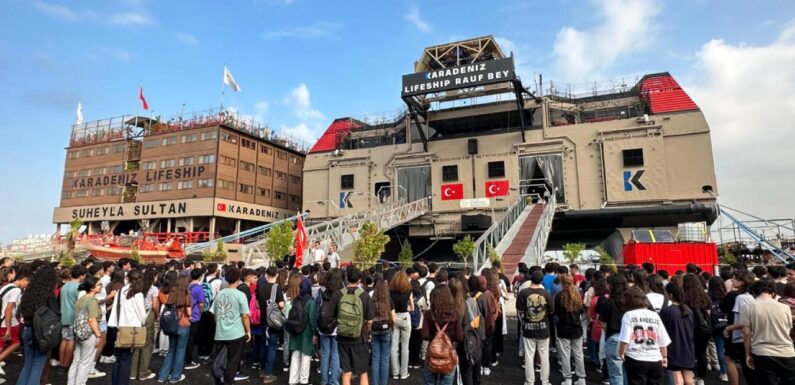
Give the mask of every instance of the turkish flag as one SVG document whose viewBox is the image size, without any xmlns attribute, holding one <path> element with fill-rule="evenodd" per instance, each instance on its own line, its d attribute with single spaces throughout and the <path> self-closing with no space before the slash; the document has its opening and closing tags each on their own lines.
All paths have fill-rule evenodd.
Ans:
<svg viewBox="0 0 795 385">
<path fill-rule="evenodd" d="M 295 251 L 296 259 L 295 266 L 299 267 L 303 266 L 303 258 L 306 246 L 307 246 L 308 237 L 300 212 L 297 216 L 295 234 Z"/>
<path fill-rule="evenodd" d="M 509 194 L 509 181 L 505 180 L 499 180 L 497 181 L 489 181 L 485 182 L 485 196 L 488 197 L 505 196 Z"/>
<path fill-rule="evenodd" d="M 222 203 L 218 203 L 217 206 L 217 211 L 226 211 L 226 204 Z"/>
<path fill-rule="evenodd" d="M 139 98 L 142 103 L 142 106 L 144 110 L 148 110 L 148 104 L 145 98 L 144 93 L 142 86 L 139 86 Z"/>
<path fill-rule="evenodd" d="M 460 183 L 456 184 L 444 184 L 440 186 L 441 196 L 441 200 L 458 200 L 463 199 L 463 184 Z"/>
</svg>

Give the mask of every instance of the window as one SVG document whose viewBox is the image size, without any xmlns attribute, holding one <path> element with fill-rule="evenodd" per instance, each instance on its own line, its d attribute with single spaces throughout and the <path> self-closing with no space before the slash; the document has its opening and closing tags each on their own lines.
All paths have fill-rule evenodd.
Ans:
<svg viewBox="0 0 795 385">
<path fill-rule="evenodd" d="M 292 156 L 291 159 L 292 164 L 300 164 L 300 159 L 298 157 L 294 156 Z"/>
<path fill-rule="evenodd" d="M 212 179 L 201 179 L 197 181 L 197 185 L 200 189 L 201 188 L 213 187 L 214 184 L 214 180 Z"/>
<path fill-rule="evenodd" d="M 271 193 L 270 189 L 262 188 L 258 188 L 258 194 L 261 196 L 266 197 L 270 197 Z"/>
<path fill-rule="evenodd" d="M 158 191 L 169 191 L 173 190 L 173 182 L 164 182 L 158 184 Z"/>
<path fill-rule="evenodd" d="M 65 178 L 73 178 L 77 177 L 77 171 L 75 170 L 70 170 L 72 171 L 67 170 L 66 172 L 65 170 Z"/>
<path fill-rule="evenodd" d="M 89 169 L 81 169 L 83 170 L 79 170 L 78 174 L 80 177 L 84 177 L 92 175 L 91 174 L 91 170 Z"/>
<path fill-rule="evenodd" d="M 444 182 L 454 181 L 458 181 L 458 169 L 457 165 L 448 165 L 442 167 L 442 178 Z"/>
<path fill-rule="evenodd" d="M 299 176 L 291 175 L 290 178 L 291 183 L 298 184 L 301 182 L 301 177 Z"/>
<path fill-rule="evenodd" d="M 120 195 L 122 190 L 121 187 L 115 186 L 111 187 L 108 187 L 106 191 L 106 195 Z"/>
<path fill-rule="evenodd" d="M 111 166 L 107 167 L 107 169 L 106 173 L 111 175 L 115 174 L 119 174 L 123 172 L 124 170 L 124 166 L 122 165 L 118 165 L 114 166 Z"/>
<path fill-rule="evenodd" d="M 67 152 L 67 158 L 69 159 L 73 159 L 78 157 L 79 152 L 77 151 L 71 151 Z"/>
<path fill-rule="evenodd" d="M 208 140 L 212 140 L 217 139 L 217 131 L 211 131 L 209 132 L 204 132 L 200 134 L 200 140 L 203 141 Z"/>
<path fill-rule="evenodd" d="M 220 164 L 229 166 L 234 167 L 236 166 L 236 159 L 234 158 L 229 157 L 221 155 L 219 155 L 219 162 Z"/>
<path fill-rule="evenodd" d="M 230 190 L 234 190 L 234 184 L 233 182 L 221 179 L 219 179 L 218 182 L 218 186 L 223 189 Z"/>
<path fill-rule="evenodd" d="M 244 184 L 240 183 L 242 184 L 239 184 L 239 191 L 240 193 L 251 194 L 253 193 L 253 187 L 252 185 Z"/>
<path fill-rule="evenodd" d="M 157 161 L 146 161 L 141 163 L 141 169 L 144 170 L 152 170 L 156 169 L 157 165 Z"/>
<path fill-rule="evenodd" d="M 92 174 L 95 175 L 104 175 L 106 170 L 106 168 L 102 167 L 98 168 L 93 169 Z"/>
<path fill-rule="evenodd" d="M 178 163 L 180 167 L 181 166 L 189 166 L 194 165 L 195 161 L 195 158 L 191 156 L 191 157 L 180 158 Z"/>
<path fill-rule="evenodd" d="M 270 154 L 271 148 L 263 144 L 261 144 L 260 147 L 260 152 L 266 154 Z"/>
<path fill-rule="evenodd" d="M 238 136 L 222 130 L 221 135 L 221 140 L 222 140 L 235 144 L 237 144 L 238 140 Z"/>
<path fill-rule="evenodd" d="M 104 189 L 102 188 L 94 188 L 93 190 L 92 188 L 91 195 L 93 197 L 98 197 L 104 195 Z"/>
<path fill-rule="evenodd" d="M 164 168 L 168 168 L 175 167 L 176 165 L 176 160 L 174 159 L 168 159 L 166 160 L 161 160 L 160 164 L 160 168 L 162 169 Z"/>
<path fill-rule="evenodd" d="M 188 135 L 183 135 L 181 141 L 183 143 L 188 143 L 195 142 L 197 139 L 197 135 L 195 134 L 190 134 Z"/>
<path fill-rule="evenodd" d="M 249 162 L 243 161 L 241 159 L 240 163 L 239 161 L 240 169 L 247 171 L 254 171 L 255 166 L 254 165 L 254 164 Z"/>
<path fill-rule="evenodd" d="M 492 162 L 488 162 L 488 177 L 490 178 L 501 177 L 505 177 L 505 168 L 504 161 L 496 161 Z"/>
<path fill-rule="evenodd" d="M 287 160 L 288 158 L 288 154 L 282 151 L 277 151 L 277 155 L 278 159 L 283 160 Z"/>
<path fill-rule="evenodd" d="M 286 180 L 287 178 L 287 177 L 286 173 L 280 171 L 276 171 L 276 178 L 280 180 Z"/>
<path fill-rule="evenodd" d="M 244 138 L 242 138 L 241 141 L 241 145 L 246 148 L 253 150 L 256 150 L 256 144 L 254 141 Z"/>
<path fill-rule="evenodd" d="M 266 167 L 260 166 L 258 166 L 258 169 L 259 173 L 265 176 L 271 176 L 271 169 Z"/>
<path fill-rule="evenodd" d="M 213 154 L 210 154 L 206 155 L 202 155 L 198 157 L 198 164 L 210 164 L 215 163 L 215 155 Z"/>
<path fill-rule="evenodd" d="M 123 144 L 115 144 L 111 146 L 111 153 L 120 153 L 125 151 L 126 146 Z"/>
<path fill-rule="evenodd" d="M 158 139 L 147 139 L 149 140 L 145 140 L 143 146 L 145 148 L 151 148 L 158 147 L 160 144 L 160 140 Z"/>
<path fill-rule="evenodd" d="M 626 149 L 622 150 L 624 167 L 636 167 L 643 166 L 644 164 L 643 149 L 640 148 L 636 149 Z"/>
<path fill-rule="evenodd" d="M 290 194 L 290 202 L 293 203 L 300 203 L 300 197 L 296 195 Z"/>
<path fill-rule="evenodd" d="M 275 191 L 274 194 L 274 198 L 278 200 L 283 200 L 285 195 L 284 193 L 279 191 Z"/>
<path fill-rule="evenodd" d="M 162 145 L 165 146 L 169 145 L 173 145 L 177 143 L 177 137 L 175 136 L 170 136 L 172 137 L 167 137 L 162 139 Z"/>
<path fill-rule="evenodd" d="M 78 190 L 76 193 L 76 197 L 79 198 L 87 197 L 88 195 L 88 190 Z"/>
<path fill-rule="evenodd" d="M 183 181 L 177 182 L 177 189 L 180 190 L 189 189 L 193 188 L 193 181 L 191 180 L 186 180 L 188 181 Z"/>
<path fill-rule="evenodd" d="M 149 192 L 153 192 L 155 187 L 154 184 L 150 184 L 144 184 L 139 187 L 138 192 L 143 193 Z"/>
<path fill-rule="evenodd" d="M 73 191 L 64 191 L 62 195 L 62 199 L 70 199 L 75 197 L 75 192 Z"/>
<path fill-rule="evenodd" d="M 89 157 L 93 155 L 93 149 L 87 149 L 81 151 L 79 157 Z"/>
<path fill-rule="evenodd" d="M 109 147 L 100 147 L 95 150 L 95 155 L 103 155 L 108 154 L 109 150 Z"/>
<path fill-rule="evenodd" d="M 346 175 L 342 175 L 341 178 L 341 189 L 353 189 L 354 187 L 354 175 L 350 174 Z"/>
</svg>

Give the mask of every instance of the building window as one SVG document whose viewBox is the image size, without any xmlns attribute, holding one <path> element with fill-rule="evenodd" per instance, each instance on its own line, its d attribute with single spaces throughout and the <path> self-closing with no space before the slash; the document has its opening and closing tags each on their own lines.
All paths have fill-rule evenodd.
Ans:
<svg viewBox="0 0 795 385">
<path fill-rule="evenodd" d="M 70 170 L 72 171 L 67 170 L 66 172 L 65 170 L 65 178 L 73 178 L 77 177 L 77 171 L 75 170 Z"/>
<path fill-rule="evenodd" d="M 158 139 L 147 139 L 149 140 L 145 140 L 143 146 L 145 148 L 151 148 L 158 147 L 160 144 L 160 140 Z"/>
<path fill-rule="evenodd" d="M 213 187 L 214 184 L 214 180 L 212 179 L 201 179 L 197 181 L 197 185 L 200 189 L 201 188 Z"/>
<path fill-rule="evenodd" d="M 146 161 L 141 163 L 141 169 L 144 170 L 152 170 L 156 169 L 157 165 L 157 161 Z"/>
<path fill-rule="evenodd" d="M 290 178 L 291 183 L 297 184 L 301 183 L 301 177 L 299 176 L 291 175 Z"/>
<path fill-rule="evenodd" d="M 457 181 L 458 181 L 458 166 L 456 165 L 448 165 L 442 167 L 442 178 L 444 182 Z"/>
<path fill-rule="evenodd" d="M 242 184 L 239 184 L 239 191 L 240 193 L 251 194 L 253 193 L 253 187 L 252 185 L 244 184 L 240 183 Z"/>
<path fill-rule="evenodd" d="M 150 184 L 144 184 L 139 187 L 138 192 L 141 193 L 152 192 L 156 189 L 155 188 L 154 184 Z"/>
<path fill-rule="evenodd" d="M 213 154 L 210 154 L 206 155 L 202 155 L 198 157 L 198 164 L 211 164 L 215 162 L 215 155 Z"/>
<path fill-rule="evenodd" d="M 88 190 L 78 190 L 76 193 L 76 197 L 79 198 L 87 197 L 88 195 Z"/>
<path fill-rule="evenodd" d="M 287 177 L 286 173 L 280 171 L 276 171 L 276 178 L 280 180 L 286 180 L 287 178 Z"/>
<path fill-rule="evenodd" d="M 270 197 L 271 193 L 270 189 L 262 188 L 258 188 L 258 193 L 259 195 L 267 198 L 268 197 Z"/>
<path fill-rule="evenodd" d="M 260 152 L 266 154 L 270 154 L 271 149 L 267 145 L 261 144 L 260 147 Z"/>
<path fill-rule="evenodd" d="M 106 170 L 106 168 L 102 167 L 98 168 L 93 169 L 92 174 L 96 176 L 97 175 L 104 175 Z"/>
<path fill-rule="evenodd" d="M 260 166 L 258 166 L 259 173 L 265 176 L 271 176 L 271 169 L 266 167 Z"/>
<path fill-rule="evenodd" d="M 169 145 L 173 145 L 177 143 L 177 137 L 175 136 L 171 136 L 173 137 L 167 137 L 162 139 L 162 145 L 165 146 Z"/>
<path fill-rule="evenodd" d="M 229 157 L 221 155 L 219 155 L 219 163 L 223 165 L 234 167 L 236 166 L 236 159 L 234 158 Z"/>
<path fill-rule="evenodd" d="M 291 194 L 290 195 L 290 202 L 293 203 L 300 203 L 300 196 L 295 195 Z"/>
<path fill-rule="evenodd" d="M 200 134 L 200 140 L 204 141 L 205 140 L 213 140 L 217 138 L 217 131 L 211 131 L 209 132 L 204 132 Z"/>
<path fill-rule="evenodd" d="M 92 188 L 91 196 L 94 197 L 98 197 L 104 195 L 104 189 L 102 188 L 94 188 L 93 190 Z"/>
<path fill-rule="evenodd" d="M 254 141 L 244 138 L 242 138 L 241 141 L 241 145 L 246 148 L 253 150 L 256 150 L 256 144 Z"/>
<path fill-rule="evenodd" d="M 76 151 L 71 151 L 67 152 L 67 158 L 70 159 L 78 158 L 78 154 L 80 154 Z"/>
<path fill-rule="evenodd" d="M 282 160 L 286 160 L 288 159 L 288 155 L 285 152 L 281 151 L 277 151 L 277 155 L 278 159 Z"/>
<path fill-rule="evenodd" d="M 341 178 L 341 189 L 353 189 L 354 187 L 354 175 L 350 174 L 346 174 L 348 175 L 342 175 Z"/>
<path fill-rule="evenodd" d="M 109 150 L 109 148 L 107 147 L 100 147 L 95 150 L 95 155 L 103 155 L 108 154 Z"/>
<path fill-rule="evenodd" d="M 171 182 L 164 182 L 158 184 L 158 191 L 169 191 L 173 190 L 173 183 Z"/>
<path fill-rule="evenodd" d="M 195 159 L 195 158 L 191 156 L 191 157 L 180 158 L 178 163 L 180 167 L 181 166 L 190 166 L 194 165 Z"/>
<path fill-rule="evenodd" d="M 177 189 L 180 190 L 189 189 L 193 188 L 193 181 L 191 180 L 186 180 L 188 181 L 183 181 L 177 182 Z"/>
<path fill-rule="evenodd" d="M 74 191 L 64 191 L 62 195 L 62 199 L 71 199 L 75 197 L 75 195 Z"/>
<path fill-rule="evenodd" d="M 490 178 L 501 177 L 505 177 L 505 168 L 504 161 L 496 161 L 492 162 L 488 162 L 488 177 Z"/>
<path fill-rule="evenodd" d="M 636 149 L 626 149 L 622 150 L 624 167 L 636 167 L 643 166 L 644 164 L 643 149 L 640 148 Z"/>
<path fill-rule="evenodd" d="M 119 153 L 124 152 L 126 148 L 125 144 L 115 144 L 111 146 L 111 153 Z"/>
<path fill-rule="evenodd" d="M 120 195 L 122 190 L 121 187 L 117 186 L 112 186 L 114 187 L 108 187 L 106 191 L 106 195 Z"/>
<path fill-rule="evenodd" d="M 292 164 L 299 164 L 300 162 L 299 158 L 295 156 L 292 156 L 291 159 Z"/>
<path fill-rule="evenodd" d="M 279 191 L 274 191 L 274 198 L 277 200 L 283 200 L 285 195 L 283 192 Z"/>
<path fill-rule="evenodd" d="M 83 177 L 90 176 L 91 174 L 91 170 L 89 169 L 82 169 L 81 171 L 80 169 L 78 173 L 79 177 Z"/>
<path fill-rule="evenodd" d="M 221 140 L 222 140 L 235 144 L 237 144 L 238 140 L 238 136 L 222 130 L 221 135 Z"/>
<path fill-rule="evenodd" d="M 166 168 L 171 168 L 176 166 L 176 160 L 174 159 L 169 159 L 165 160 L 161 160 L 160 165 L 160 167 L 161 169 Z"/>
<path fill-rule="evenodd" d="M 241 169 L 245 171 L 254 171 L 255 165 L 252 163 L 244 161 L 241 160 L 239 163 Z"/>
<path fill-rule="evenodd" d="M 223 189 L 230 190 L 234 191 L 234 184 L 233 182 L 221 179 L 218 179 L 218 186 Z"/>
<path fill-rule="evenodd" d="M 79 157 L 89 157 L 93 155 L 93 149 L 88 149 L 80 151 L 80 153 Z"/>
<path fill-rule="evenodd" d="M 183 143 L 188 143 L 195 142 L 197 139 L 197 135 L 195 134 L 190 134 L 188 135 L 183 135 L 181 141 Z"/>
</svg>

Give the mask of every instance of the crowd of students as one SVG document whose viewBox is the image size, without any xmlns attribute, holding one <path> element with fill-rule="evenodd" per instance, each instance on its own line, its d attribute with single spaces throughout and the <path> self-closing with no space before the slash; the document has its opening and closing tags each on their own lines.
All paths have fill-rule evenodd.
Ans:
<svg viewBox="0 0 795 385">
<path fill-rule="evenodd" d="M 277 381 L 276 369 L 286 371 L 289 385 L 308 384 L 311 370 L 319 370 L 321 385 L 350 385 L 354 377 L 363 385 L 384 385 L 409 378 L 411 369 L 419 369 L 425 385 L 478 385 L 499 363 L 507 333 L 506 301 L 513 290 L 520 336 L 519 354 L 524 360 L 525 384 L 549 383 L 551 360 L 556 360 L 565 385 L 585 385 L 587 362 L 603 375 L 603 383 L 614 385 L 656 384 L 701 385 L 708 369 L 719 370 L 721 379 L 735 385 L 743 378 L 746 384 L 788 384 L 795 378 L 795 332 L 792 328 L 795 315 L 795 266 L 746 269 L 741 265 L 723 268 L 716 277 L 691 266 L 672 275 L 649 264 L 614 272 L 606 266 L 580 273 L 576 265 L 518 266 L 518 273 L 509 281 L 498 262 L 474 275 L 467 268 L 452 273 L 431 262 L 399 268 L 387 263 L 366 269 L 338 267 L 339 259 L 312 252 L 312 263 L 299 267 L 291 256 L 266 268 L 249 269 L 242 263 L 222 265 L 172 261 L 163 266 L 139 265 L 125 258 L 116 263 L 88 259 L 68 269 L 43 261 L 19 264 L 3 259 L 0 274 L 0 376 L 5 360 L 22 346 L 24 361 L 16 385 L 46 385 L 52 371 L 66 376 L 68 385 L 83 385 L 90 379 L 106 377 L 95 364 L 112 364 L 111 384 L 125 385 L 137 379 L 176 383 L 186 380 L 186 372 L 203 366 L 220 385 L 248 379 L 249 366 L 264 385 Z M 165 357 L 156 373 L 151 362 L 154 353 Z"/>
</svg>

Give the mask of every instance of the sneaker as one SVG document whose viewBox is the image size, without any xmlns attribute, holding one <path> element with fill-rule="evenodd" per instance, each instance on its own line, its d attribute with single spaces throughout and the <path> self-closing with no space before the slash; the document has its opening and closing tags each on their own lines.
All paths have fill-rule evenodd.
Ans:
<svg viewBox="0 0 795 385">
<path fill-rule="evenodd" d="M 195 369 L 199 367 L 200 366 L 198 363 L 192 362 L 188 362 L 186 363 L 185 364 L 184 369 L 189 370 Z"/>
<path fill-rule="evenodd" d="M 524 351 L 519 351 L 518 356 L 520 357 L 518 358 L 523 358 L 524 356 Z"/>
<path fill-rule="evenodd" d="M 91 371 L 90 371 L 88 375 L 88 378 L 91 379 L 104 377 L 107 374 L 104 372 L 99 371 L 95 369 Z"/>
<path fill-rule="evenodd" d="M 494 367 L 498 366 L 499 362 L 497 361 L 496 361 L 490 365 L 492 366 L 490 367 Z"/>
<path fill-rule="evenodd" d="M 550 347 L 549 350 L 549 352 L 555 354 L 556 352 L 556 348 L 554 347 Z"/>
<path fill-rule="evenodd" d="M 153 378 L 156 376 L 154 373 L 151 373 L 147 375 L 142 377 L 139 377 L 139 380 L 143 381 L 152 379 Z"/>
<path fill-rule="evenodd" d="M 6 379 L 2 378 L 0 378 L 0 384 L 4 384 L 6 381 Z"/>
<path fill-rule="evenodd" d="M 572 381 L 571 379 L 567 379 L 565 380 L 560 384 L 563 385 L 572 385 Z"/>
<path fill-rule="evenodd" d="M 487 376 L 489 376 L 491 371 L 490 370 L 489 368 L 482 368 L 482 375 Z"/>
<path fill-rule="evenodd" d="M 100 361 L 100 363 L 111 364 L 116 362 L 116 360 L 115 356 L 101 356 Z"/>
<path fill-rule="evenodd" d="M 728 378 L 727 374 L 723 373 L 725 374 L 720 374 L 719 379 L 720 381 L 724 382 L 728 382 Z"/>
<path fill-rule="evenodd" d="M 289 366 L 285 366 L 284 368 L 283 366 L 283 372 L 289 372 Z"/>
<path fill-rule="evenodd" d="M 56 373 L 60 375 L 67 375 L 69 370 L 68 368 L 60 367 L 60 366 L 56 369 Z"/>
<path fill-rule="evenodd" d="M 182 381 L 185 380 L 186 377 L 183 373 L 179 378 L 175 380 L 172 380 L 169 382 L 173 383 L 177 383 Z"/>
<path fill-rule="evenodd" d="M 135 380 L 138 378 L 133 376 L 132 376 L 131 375 L 130 380 Z"/>
<path fill-rule="evenodd" d="M 603 379 L 601 382 L 601 384 L 606 385 L 610 385 L 610 380 L 608 379 Z"/>
<path fill-rule="evenodd" d="M 399 378 L 399 376 L 398 375 L 394 375 L 393 378 L 394 380 L 398 380 Z"/>
<path fill-rule="evenodd" d="M 704 380 L 700 378 L 696 378 L 695 381 L 695 385 L 704 385 Z"/>
<path fill-rule="evenodd" d="M 239 373 L 235 375 L 234 381 L 244 381 L 249 379 L 249 376 L 241 373 Z"/>
<path fill-rule="evenodd" d="M 585 379 L 578 379 L 575 383 L 574 381 L 574 385 L 587 385 Z"/>
<path fill-rule="evenodd" d="M 60 366 L 60 364 L 59 360 L 55 359 L 51 359 L 51 363 L 50 361 L 51 366 L 55 367 Z"/>
<path fill-rule="evenodd" d="M 276 376 L 272 375 L 266 375 L 266 376 L 262 378 L 262 383 L 265 384 L 269 384 L 277 381 L 278 378 Z"/>
<path fill-rule="evenodd" d="M 405 380 L 409 378 L 410 374 L 406 374 L 405 376 L 400 376 L 400 380 Z"/>
<path fill-rule="evenodd" d="M 6 374 L 2 367 L 2 365 L 0 365 L 0 376 L 5 376 Z"/>
<path fill-rule="evenodd" d="M 160 353 L 160 349 L 159 348 L 155 348 L 152 350 L 152 354 L 156 354 Z"/>
</svg>

